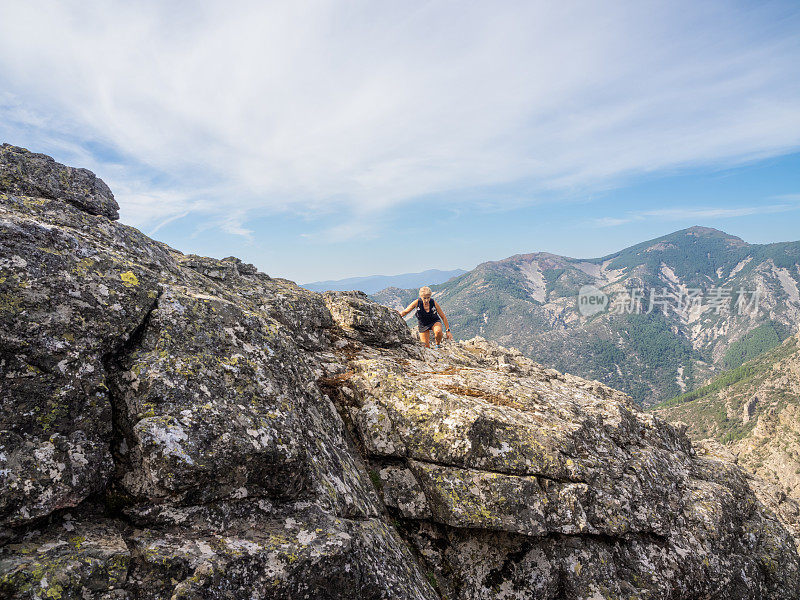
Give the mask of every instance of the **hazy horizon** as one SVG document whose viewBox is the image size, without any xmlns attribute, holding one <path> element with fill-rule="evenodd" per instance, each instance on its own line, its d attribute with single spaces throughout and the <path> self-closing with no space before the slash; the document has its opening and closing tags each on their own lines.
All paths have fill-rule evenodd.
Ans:
<svg viewBox="0 0 800 600">
<path fill-rule="evenodd" d="M 328 283 L 377 277 L 387 278 L 423 273 L 430 270 L 443 272 L 461 270 L 467 272 L 471 271 L 483 263 L 500 261 L 516 255 L 533 254 L 540 252 L 554 254 L 545 249 L 524 252 L 518 252 L 505 256 L 489 258 L 471 266 L 457 266 L 450 269 L 445 269 L 434 266 L 422 271 L 403 273 L 396 273 L 366 274 L 307 282 L 296 282 L 302 285 Z M 595 255 L 558 255 L 578 260 L 596 260 L 638 244 L 654 240 L 688 228 L 682 228 L 669 231 L 654 237 L 642 239 L 609 252 Z M 743 241 L 749 244 L 766 244 L 786 242 L 800 242 L 800 233 L 793 239 L 777 239 L 769 241 L 753 242 L 744 238 Z M 730 231 L 713 228 L 733 236 L 741 237 Z M 709 226 L 698 223 L 689 227 L 707 227 Z"/>
</svg>

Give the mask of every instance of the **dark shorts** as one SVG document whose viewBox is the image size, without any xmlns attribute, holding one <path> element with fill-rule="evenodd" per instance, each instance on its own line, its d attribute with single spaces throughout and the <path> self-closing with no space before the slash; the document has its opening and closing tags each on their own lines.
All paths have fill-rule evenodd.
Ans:
<svg viewBox="0 0 800 600">
<path fill-rule="evenodd" d="M 419 333 L 431 330 L 436 323 L 441 323 L 441 319 L 437 317 L 437 320 L 433 322 L 428 324 L 424 324 L 420 323 L 418 326 Z"/>
</svg>

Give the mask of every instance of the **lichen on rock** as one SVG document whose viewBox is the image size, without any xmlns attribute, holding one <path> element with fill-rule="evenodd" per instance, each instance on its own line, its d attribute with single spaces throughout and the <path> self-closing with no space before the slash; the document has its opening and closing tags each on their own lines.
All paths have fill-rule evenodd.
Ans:
<svg viewBox="0 0 800 600">
<path fill-rule="evenodd" d="M 399 315 L 356 292 L 313 293 L 231 257 L 220 260 L 182 254 L 114 220 L 91 202 L 109 198 L 91 175 L 68 171 L 44 157 L 5 146 L 2 165 L 18 165 L 4 181 L 0 207 L 0 595 L 19 598 L 144 599 L 168 598 L 397 599 L 790 598 L 800 594 L 800 562 L 790 535 L 753 492 L 753 482 L 730 464 L 697 454 L 682 430 L 637 410 L 628 397 L 605 386 L 543 368 L 515 352 L 478 339 L 446 345 L 440 352 L 420 348 Z M 81 196 L 73 189 L 79 179 L 95 182 L 96 195 Z"/>
<path fill-rule="evenodd" d="M 100 215 L 113 219 L 118 219 L 118 205 L 111 191 L 104 182 L 87 169 L 69 167 L 59 163 L 47 155 L 34 153 L 22 148 L 3 143 L 0 147 L 0 192 L 36 198 L 56 199 L 68 202 L 94 215 Z"/>
</svg>

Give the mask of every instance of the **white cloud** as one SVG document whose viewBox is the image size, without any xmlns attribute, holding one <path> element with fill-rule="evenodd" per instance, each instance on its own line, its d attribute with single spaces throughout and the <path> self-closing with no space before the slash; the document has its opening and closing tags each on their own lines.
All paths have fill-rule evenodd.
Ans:
<svg viewBox="0 0 800 600">
<path fill-rule="evenodd" d="M 433 194 L 458 196 L 469 189 L 518 184 L 533 198 L 539 192 L 612 186 L 630 175 L 701 165 L 725 165 L 782 153 L 800 147 L 800 22 L 797 11 L 782 5 L 739 7 L 726 3 L 579 2 L 407 3 L 345 2 L 227 3 L 99 2 L 0 2 L 0 130 L 7 139 L 23 138 L 97 170 L 116 191 L 125 221 L 156 230 L 170 219 L 194 212 L 213 215 L 223 230 L 248 235 L 247 218 L 256 211 L 292 210 L 342 219 L 329 233 L 334 238 L 349 236 L 351 215 L 380 214 L 383 209 Z M 110 148 L 120 155 L 110 160 L 94 148 Z"/>
<path fill-rule="evenodd" d="M 670 221 L 699 221 L 706 219 L 732 218 L 757 215 L 780 213 L 800 209 L 800 205 L 794 204 L 774 204 L 772 205 L 760 205 L 729 208 L 715 207 L 700 208 L 696 207 L 678 207 L 663 209 L 627 212 L 625 216 L 617 217 L 608 216 L 592 219 L 592 224 L 601 227 L 612 227 L 639 221 L 649 220 Z"/>
<path fill-rule="evenodd" d="M 378 237 L 376 230 L 379 226 L 374 220 L 349 220 L 327 228 L 319 232 L 302 234 L 302 237 L 311 242 L 322 243 L 333 243 L 354 240 L 372 240 Z"/>
<path fill-rule="evenodd" d="M 611 217 L 607 216 L 594 219 L 590 222 L 599 227 L 613 227 L 644 219 L 641 215 L 631 215 L 627 217 Z"/>
<path fill-rule="evenodd" d="M 781 195 L 774 196 L 775 199 L 791 202 L 795 202 L 796 203 L 800 202 L 800 194 L 785 194 Z"/>
<path fill-rule="evenodd" d="M 653 217 L 665 219 L 673 219 L 680 220 L 684 219 L 731 218 L 756 215 L 761 214 L 769 214 L 788 211 L 797 209 L 799 207 L 785 204 L 779 205 L 764 205 L 729 208 L 712 207 L 708 208 L 677 208 L 646 211 L 642 213 L 645 217 Z"/>
</svg>

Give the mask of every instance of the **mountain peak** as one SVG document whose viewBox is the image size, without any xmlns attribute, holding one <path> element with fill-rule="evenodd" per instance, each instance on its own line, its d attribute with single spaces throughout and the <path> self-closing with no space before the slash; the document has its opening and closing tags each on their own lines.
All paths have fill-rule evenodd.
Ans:
<svg viewBox="0 0 800 600">
<path fill-rule="evenodd" d="M 714 228 L 696 225 L 686 229 L 680 230 L 671 235 L 679 235 L 700 237 L 725 239 L 737 242 L 738 243 L 747 245 L 747 242 L 736 236 Z"/>
<path fill-rule="evenodd" d="M 730 235 L 725 232 L 711 227 L 696 225 L 681 231 L 683 231 L 696 235 L 709 235 L 716 236 L 720 235 L 728 237 Z"/>
<path fill-rule="evenodd" d="M 647 249 L 653 248 L 654 243 L 660 249 L 665 249 L 660 247 L 665 243 L 678 246 L 682 246 L 688 243 L 693 244 L 701 240 L 712 243 L 719 243 L 729 247 L 743 247 L 751 245 L 741 238 L 717 229 L 710 227 L 697 225 L 676 231 L 621 251 L 623 254 L 629 251 L 641 251 L 643 247 Z"/>
</svg>

